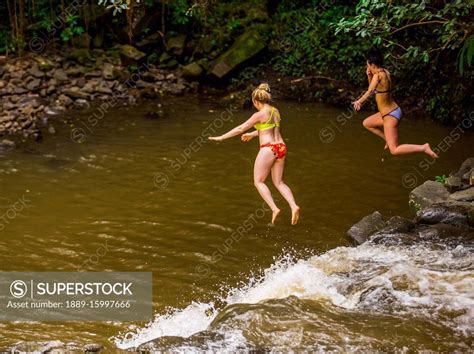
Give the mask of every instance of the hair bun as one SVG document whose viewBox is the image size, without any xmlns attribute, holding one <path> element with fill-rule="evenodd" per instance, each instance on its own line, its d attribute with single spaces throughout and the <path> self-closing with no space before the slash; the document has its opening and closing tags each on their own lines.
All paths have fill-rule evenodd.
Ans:
<svg viewBox="0 0 474 354">
<path fill-rule="evenodd" d="M 258 88 L 258 89 L 263 90 L 269 93 L 270 93 L 270 87 L 267 83 L 263 83 L 259 85 Z"/>
</svg>

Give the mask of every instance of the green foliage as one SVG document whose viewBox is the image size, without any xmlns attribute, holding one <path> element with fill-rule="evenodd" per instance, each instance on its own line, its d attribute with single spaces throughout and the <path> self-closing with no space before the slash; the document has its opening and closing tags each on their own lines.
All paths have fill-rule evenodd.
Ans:
<svg viewBox="0 0 474 354">
<path fill-rule="evenodd" d="M 78 21 L 79 17 L 74 15 L 70 15 L 66 17 L 65 22 L 65 28 L 61 31 L 61 35 L 60 36 L 62 41 L 65 42 L 69 41 L 69 40 L 75 36 L 82 34 L 84 32 L 84 28 L 82 26 L 78 25 Z"/>
<path fill-rule="evenodd" d="M 8 30 L 0 30 L 0 54 L 3 54 L 9 52 L 14 52 L 16 47 L 11 35 L 11 32 Z"/>
<path fill-rule="evenodd" d="M 301 76 L 311 74 L 330 74 L 333 78 L 359 82 L 362 82 L 359 65 L 363 65 L 363 53 L 368 49 L 370 44 L 365 40 L 352 38 L 348 36 L 335 36 L 330 24 L 335 23 L 353 11 L 350 6 L 342 5 L 328 5 L 330 3 L 318 2 L 318 4 L 308 7 L 289 9 L 284 6 L 280 6 L 277 14 L 280 25 L 274 33 L 276 50 L 281 51 L 274 61 L 274 68 L 285 75 Z"/>
<path fill-rule="evenodd" d="M 465 42 L 459 53 L 458 60 L 458 68 L 461 75 L 464 75 L 466 66 L 470 67 L 471 65 L 474 52 L 474 35 L 471 35 Z"/>
<path fill-rule="evenodd" d="M 107 10 L 113 8 L 113 13 L 114 17 L 117 13 L 121 13 L 124 10 L 128 9 L 130 5 L 131 1 L 129 0 L 98 0 L 98 4 L 101 5 L 106 6 Z M 136 1 L 139 2 L 139 0 Z"/>
<path fill-rule="evenodd" d="M 445 175 L 441 175 L 443 176 L 437 176 L 435 177 L 435 181 L 440 183 L 444 185 L 445 184 L 448 177 Z"/>
<path fill-rule="evenodd" d="M 380 0 L 360 0 L 356 8 L 356 16 L 343 18 L 334 26 L 336 34 L 353 32 L 356 36 L 369 39 L 373 45 L 383 45 L 387 49 L 399 53 L 395 56 L 401 60 L 406 60 L 414 64 L 421 62 L 427 63 L 440 52 L 446 50 L 459 50 L 466 45 L 467 34 L 472 33 L 472 18 L 473 2 L 460 0 L 440 2 L 426 0 L 418 2 L 414 2 L 403 0 L 395 1 L 390 3 Z M 472 57 L 472 43 L 463 50 Z M 464 60 L 465 55 L 461 55 L 459 60 Z M 463 69 L 464 61 L 458 67 Z"/>
</svg>

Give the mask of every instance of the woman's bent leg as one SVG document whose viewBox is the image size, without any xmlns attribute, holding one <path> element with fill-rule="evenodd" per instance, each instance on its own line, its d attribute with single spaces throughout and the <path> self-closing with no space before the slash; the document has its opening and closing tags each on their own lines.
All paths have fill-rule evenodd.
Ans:
<svg viewBox="0 0 474 354">
<path fill-rule="evenodd" d="M 383 118 L 382 120 L 382 116 L 379 112 L 370 116 L 363 121 L 363 126 L 371 132 L 385 140 L 386 140 L 385 137 L 384 132 L 382 129 L 384 125 Z"/>
<path fill-rule="evenodd" d="M 431 149 L 430 145 L 427 143 L 423 145 L 407 144 L 398 145 L 398 125 L 399 121 L 394 117 L 390 116 L 386 116 L 384 119 L 384 130 L 388 146 L 390 150 L 391 154 L 396 155 L 406 154 L 419 152 L 423 152 L 427 154 L 432 157 L 438 157 L 435 152 Z"/>
</svg>

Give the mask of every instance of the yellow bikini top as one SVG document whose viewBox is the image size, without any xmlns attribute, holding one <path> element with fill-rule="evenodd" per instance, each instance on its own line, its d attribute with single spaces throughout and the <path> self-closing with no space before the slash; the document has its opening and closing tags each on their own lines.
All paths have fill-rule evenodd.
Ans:
<svg viewBox="0 0 474 354">
<path fill-rule="evenodd" d="M 254 125 L 254 128 L 257 130 L 265 130 L 274 128 L 280 126 L 280 122 L 272 122 L 273 114 L 276 108 L 272 107 L 270 116 L 268 120 L 264 123 L 258 123 Z"/>
</svg>

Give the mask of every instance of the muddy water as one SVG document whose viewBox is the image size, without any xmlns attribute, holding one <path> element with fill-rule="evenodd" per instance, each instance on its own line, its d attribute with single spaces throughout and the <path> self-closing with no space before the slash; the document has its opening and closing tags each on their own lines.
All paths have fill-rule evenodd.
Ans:
<svg viewBox="0 0 474 354">
<path fill-rule="evenodd" d="M 0 323 L 0 349 L 22 340 L 53 340 L 102 343 L 109 348 L 130 348 L 158 337 L 158 348 L 206 349 L 259 348 L 265 349 L 314 348 L 342 350 L 361 349 L 423 348 L 437 350 L 467 349 L 472 343 L 473 314 L 472 253 L 466 244 L 455 249 L 409 248 L 381 246 L 351 247 L 343 234 L 354 222 L 376 209 L 385 216 L 408 215 L 407 196 L 413 186 L 453 170 L 473 152 L 473 134 L 453 136 L 452 129 L 421 121 L 402 121 L 401 142 L 429 142 L 443 150 L 437 163 L 421 155 L 393 157 L 383 150 L 383 142 L 361 128 L 362 115 L 351 116 L 345 111 L 316 105 L 279 102 L 288 151 L 286 178 L 303 210 L 300 225 L 289 226 L 290 211 L 281 196 L 276 197 L 283 210 L 276 226 L 269 226 L 270 217 L 252 184 L 252 169 L 258 142 L 243 143 L 237 138 L 221 143 L 203 143 L 197 138 L 209 131 L 209 125 L 225 126 L 218 131 L 224 132 L 248 117 L 252 111 L 240 111 L 222 115 L 225 109 L 206 98 L 188 97 L 165 102 L 166 118 L 148 119 L 147 113 L 157 108 L 154 103 L 114 110 L 95 123 L 85 122 L 89 113 L 71 112 L 55 125 L 59 134 L 47 138 L 44 143 L 27 145 L 0 157 L 0 203 L 2 216 L 20 199 L 26 206 L 6 223 L 0 232 L 1 271 L 153 271 L 155 320 L 150 323 L 89 322 L 37 323 Z M 225 241 L 244 224 L 246 230 L 239 240 L 226 247 Z M 80 145 L 71 140 L 71 130 L 81 128 L 85 134 Z"/>
</svg>

